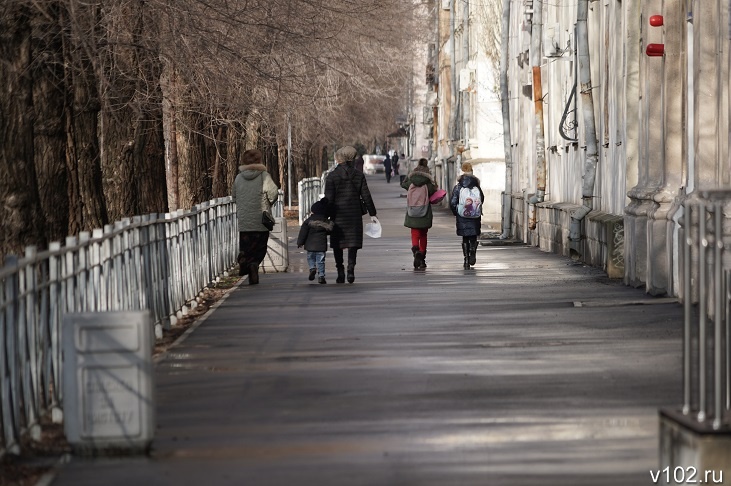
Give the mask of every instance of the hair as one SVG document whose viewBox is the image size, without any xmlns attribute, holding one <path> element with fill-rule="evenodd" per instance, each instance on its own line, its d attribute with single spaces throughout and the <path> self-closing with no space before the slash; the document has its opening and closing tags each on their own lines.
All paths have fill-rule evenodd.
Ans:
<svg viewBox="0 0 731 486">
<path fill-rule="evenodd" d="M 261 164 L 262 160 L 262 152 L 256 149 L 251 149 L 244 152 L 242 156 L 243 165 Z"/>
<path fill-rule="evenodd" d="M 420 158 L 418 162 L 418 166 L 428 167 L 428 160 L 425 158 Z"/>
<path fill-rule="evenodd" d="M 462 171 L 466 173 L 472 173 L 472 164 L 469 162 L 464 162 L 461 167 Z"/>
</svg>

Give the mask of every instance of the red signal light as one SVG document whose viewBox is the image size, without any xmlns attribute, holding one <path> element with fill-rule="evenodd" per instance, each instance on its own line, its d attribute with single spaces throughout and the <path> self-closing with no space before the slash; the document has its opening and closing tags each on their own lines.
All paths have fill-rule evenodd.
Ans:
<svg viewBox="0 0 731 486">
<path fill-rule="evenodd" d="M 664 44 L 648 44 L 646 48 L 646 55 L 652 57 L 656 57 L 663 56 L 664 54 Z"/>
<path fill-rule="evenodd" d="M 654 16 L 650 16 L 649 21 L 650 26 L 656 27 L 663 26 L 664 24 L 664 20 L 662 15 L 652 15 Z"/>
</svg>

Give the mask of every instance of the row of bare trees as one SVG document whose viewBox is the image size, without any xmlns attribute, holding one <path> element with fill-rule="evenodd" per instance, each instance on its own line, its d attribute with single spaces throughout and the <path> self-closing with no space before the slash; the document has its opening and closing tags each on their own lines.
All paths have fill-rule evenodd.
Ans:
<svg viewBox="0 0 731 486">
<path fill-rule="evenodd" d="M 285 186 L 288 126 L 292 131 L 293 180 L 319 174 L 333 144 L 380 140 L 392 127 L 396 113 L 402 111 L 412 44 L 424 29 L 414 14 L 414 3 L 405 0 L 6 0 L 0 6 L 0 254 L 17 253 L 30 243 L 42 247 L 52 241 L 132 215 L 170 211 L 227 194 L 238 169 L 240 153 L 249 148 L 261 148 L 273 177 Z"/>
</svg>

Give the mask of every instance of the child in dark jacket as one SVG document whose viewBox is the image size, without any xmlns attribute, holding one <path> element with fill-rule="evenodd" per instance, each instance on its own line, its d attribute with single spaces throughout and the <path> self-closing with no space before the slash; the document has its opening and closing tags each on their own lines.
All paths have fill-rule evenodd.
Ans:
<svg viewBox="0 0 731 486">
<path fill-rule="evenodd" d="M 309 267 L 309 280 L 313 281 L 319 272 L 318 282 L 321 284 L 326 284 L 325 275 L 325 256 L 327 249 L 327 236 L 333 229 L 334 223 L 328 219 L 329 210 L 327 198 L 323 198 L 313 204 L 311 208 L 311 214 L 309 218 L 302 223 L 298 237 L 297 244 L 298 248 L 304 247 L 307 251 L 307 259 Z"/>
</svg>

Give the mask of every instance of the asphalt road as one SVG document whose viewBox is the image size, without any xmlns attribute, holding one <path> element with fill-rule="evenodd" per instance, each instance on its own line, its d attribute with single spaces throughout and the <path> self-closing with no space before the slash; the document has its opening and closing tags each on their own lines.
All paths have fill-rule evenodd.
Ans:
<svg viewBox="0 0 731 486">
<path fill-rule="evenodd" d="M 409 232 L 402 224 L 406 192 L 380 175 L 368 177 L 384 228 L 383 239 L 367 239 L 359 255 L 355 284 L 336 284 L 332 253 L 327 254 L 328 286 L 308 281 L 305 254 L 294 245 L 297 228 L 290 227 L 290 272 L 262 275 L 258 287 L 243 282 L 180 344 L 156 367 L 158 427 L 150 458 L 75 459 L 60 470 L 52 484 L 60 486 L 101 485 L 518 485 L 650 485 L 650 471 L 658 469 L 658 408 L 680 404 L 682 306 L 607 279 L 601 271 L 523 245 L 479 247 L 475 269 L 463 270 L 460 241 L 450 212 L 438 209 L 430 236 L 426 271 L 412 269 Z"/>
</svg>

